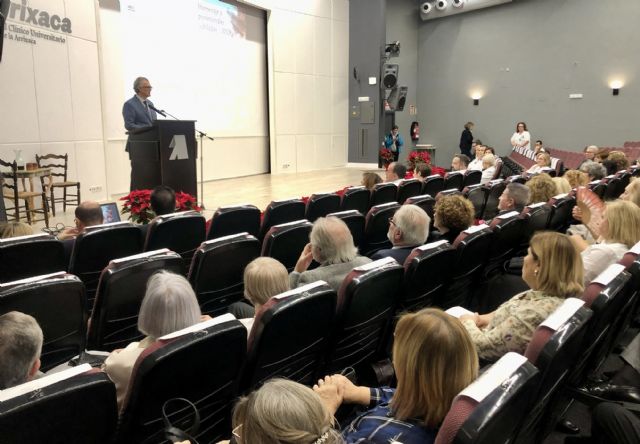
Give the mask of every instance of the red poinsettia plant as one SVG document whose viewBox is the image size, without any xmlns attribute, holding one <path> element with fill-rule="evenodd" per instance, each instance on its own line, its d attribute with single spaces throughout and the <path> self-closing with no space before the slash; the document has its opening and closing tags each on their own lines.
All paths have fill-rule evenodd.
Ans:
<svg viewBox="0 0 640 444">
<path fill-rule="evenodd" d="M 152 209 L 150 204 L 151 190 L 145 189 L 143 190 L 135 190 L 120 199 L 123 203 L 121 213 L 124 215 L 129 214 L 128 219 L 135 223 L 143 224 L 147 224 L 157 216 Z M 192 210 L 200 212 L 202 208 L 198 206 L 195 197 L 187 193 L 181 191 L 175 193 L 176 201 L 176 211 L 187 211 Z"/>
<path fill-rule="evenodd" d="M 390 163 L 394 161 L 394 155 L 392 151 L 386 148 L 381 148 L 379 154 L 381 159 L 383 163 Z"/>
<path fill-rule="evenodd" d="M 425 163 L 429 165 L 431 163 L 430 154 L 425 151 L 412 151 L 407 158 L 407 160 L 410 164 L 413 170 L 416 166 L 416 165 L 420 163 Z"/>
</svg>

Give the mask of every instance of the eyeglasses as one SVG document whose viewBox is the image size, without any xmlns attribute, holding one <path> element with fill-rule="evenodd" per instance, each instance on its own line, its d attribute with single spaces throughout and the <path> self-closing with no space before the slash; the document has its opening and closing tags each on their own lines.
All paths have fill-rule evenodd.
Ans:
<svg viewBox="0 0 640 444">
<path fill-rule="evenodd" d="M 240 429 L 241 429 L 243 424 L 240 424 L 232 430 L 232 435 L 236 438 L 241 438 L 240 434 L 239 433 Z"/>
<path fill-rule="evenodd" d="M 388 220 L 389 223 L 395 226 L 396 226 L 398 225 L 394 222 L 393 217 L 390 217 Z"/>
</svg>

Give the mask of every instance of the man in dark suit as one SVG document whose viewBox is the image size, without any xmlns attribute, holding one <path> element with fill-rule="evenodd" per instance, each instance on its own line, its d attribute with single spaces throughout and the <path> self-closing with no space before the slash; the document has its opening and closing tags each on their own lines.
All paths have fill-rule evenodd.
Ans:
<svg viewBox="0 0 640 444">
<path fill-rule="evenodd" d="M 414 248 L 424 244 L 428 237 L 431 219 L 423 209 L 415 205 L 406 204 L 401 206 L 390 220 L 388 233 L 387 235 L 394 248 L 380 250 L 372 256 L 372 260 L 377 260 L 386 257 L 393 257 L 399 264 L 403 265 L 406 259 Z"/>
<path fill-rule="evenodd" d="M 156 113 L 153 109 L 153 104 L 148 98 L 150 97 L 152 88 L 147 78 L 143 77 L 139 77 L 134 80 L 133 88 L 136 94 L 124 103 L 122 111 L 124 121 L 124 125 L 127 131 L 132 132 L 152 126 L 157 117 Z M 140 189 L 140 185 L 136 181 L 138 175 L 136 174 L 137 164 L 136 160 L 130 159 L 132 168 L 131 175 L 130 190 Z M 125 151 L 129 152 L 129 140 Z"/>
</svg>

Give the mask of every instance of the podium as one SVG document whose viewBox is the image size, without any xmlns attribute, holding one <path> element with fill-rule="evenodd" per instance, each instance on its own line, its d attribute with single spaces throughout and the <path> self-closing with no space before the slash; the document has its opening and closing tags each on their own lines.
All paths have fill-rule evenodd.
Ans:
<svg viewBox="0 0 640 444">
<path fill-rule="evenodd" d="M 176 192 L 181 191 L 191 194 L 198 199 L 197 190 L 197 176 L 196 163 L 197 147 L 195 135 L 195 121 L 179 120 L 157 120 L 151 127 L 130 131 L 127 146 L 132 167 L 131 178 L 131 190 L 140 189 L 152 189 L 161 184 L 173 188 Z"/>
</svg>

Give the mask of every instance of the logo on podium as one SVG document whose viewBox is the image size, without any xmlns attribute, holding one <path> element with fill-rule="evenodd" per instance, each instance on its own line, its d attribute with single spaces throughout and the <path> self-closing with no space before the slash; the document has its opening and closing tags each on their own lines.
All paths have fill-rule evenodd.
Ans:
<svg viewBox="0 0 640 444">
<path fill-rule="evenodd" d="M 180 160 L 189 159 L 187 147 L 186 136 L 184 135 L 174 135 L 169 146 L 172 152 L 168 160 Z"/>
</svg>

